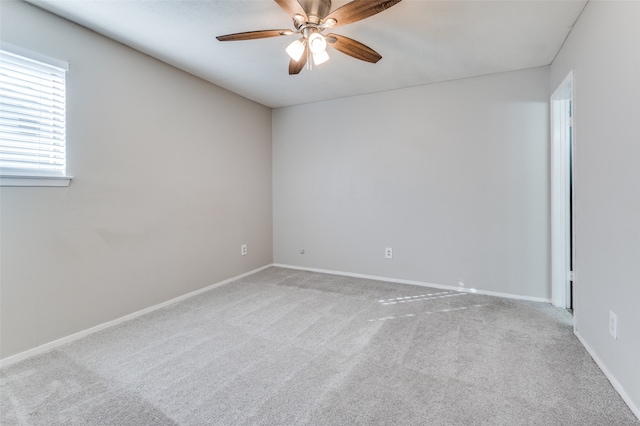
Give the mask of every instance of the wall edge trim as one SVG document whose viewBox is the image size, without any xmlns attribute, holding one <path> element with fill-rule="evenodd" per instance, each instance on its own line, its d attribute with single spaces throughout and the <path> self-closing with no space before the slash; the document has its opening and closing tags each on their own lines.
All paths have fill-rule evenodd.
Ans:
<svg viewBox="0 0 640 426">
<path fill-rule="evenodd" d="M 598 357 L 596 353 L 592 348 L 580 334 L 576 329 L 574 332 L 575 335 L 587 351 L 596 364 L 604 374 L 616 391 L 619 394 L 635 416 L 640 420 L 640 407 L 636 406 L 634 402 L 624 389 L 624 388 L 606 367 L 602 360 Z"/>
<path fill-rule="evenodd" d="M 16 363 L 52 350 L 57 348 L 65 344 L 75 341 L 99 331 L 113 327 L 122 323 L 139 317 L 149 313 L 166 307 L 195 296 L 215 288 L 225 285 L 273 266 L 273 264 L 269 264 L 250 271 L 207 286 L 140 310 L 89 328 L 67 336 L 19 353 L 0 360 L 0 369 L 7 367 Z"/>
<path fill-rule="evenodd" d="M 475 289 L 473 290 L 455 286 L 445 285 L 425 282 L 412 280 L 400 279 L 363 274 L 315 268 L 304 267 L 275 263 L 271 266 L 289 269 L 306 271 L 345 276 L 351 277 L 384 281 L 394 283 L 414 285 L 425 287 L 429 287 L 468 293 L 485 295 L 513 299 L 537 302 L 551 303 L 551 299 L 546 298 L 520 295 Z"/>
</svg>

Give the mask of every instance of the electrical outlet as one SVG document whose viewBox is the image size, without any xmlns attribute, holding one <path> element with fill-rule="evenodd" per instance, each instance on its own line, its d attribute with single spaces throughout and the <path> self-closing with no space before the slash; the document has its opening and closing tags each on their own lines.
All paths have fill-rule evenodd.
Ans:
<svg viewBox="0 0 640 426">
<path fill-rule="evenodd" d="M 247 246 L 248 245 L 244 244 L 242 245 L 241 246 L 241 255 L 243 256 L 247 255 Z"/>
<path fill-rule="evenodd" d="M 393 249 L 391 248 L 385 248 L 385 258 L 390 259 L 394 258 L 393 257 Z"/>
<path fill-rule="evenodd" d="M 609 331 L 611 335 L 614 339 L 617 339 L 617 315 L 612 311 L 610 311 L 609 322 Z"/>
</svg>

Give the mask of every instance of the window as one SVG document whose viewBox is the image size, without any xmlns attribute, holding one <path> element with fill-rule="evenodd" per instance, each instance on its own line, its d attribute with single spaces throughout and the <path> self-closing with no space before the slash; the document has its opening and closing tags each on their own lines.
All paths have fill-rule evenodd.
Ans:
<svg viewBox="0 0 640 426">
<path fill-rule="evenodd" d="M 68 186 L 70 178 L 66 174 L 65 107 L 66 96 L 65 92 L 67 65 L 58 61 L 36 55 L 23 56 L 18 49 L 0 50 L 0 181 L 3 186 Z"/>
</svg>

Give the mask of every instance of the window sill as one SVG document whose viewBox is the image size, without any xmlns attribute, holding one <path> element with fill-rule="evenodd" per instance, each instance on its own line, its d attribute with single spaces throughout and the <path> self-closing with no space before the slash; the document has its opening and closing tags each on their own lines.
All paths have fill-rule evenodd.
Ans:
<svg viewBox="0 0 640 426">
<path fill-rule="evenodd" d="M 0 176 L 0 187 L 64 187 L 69 186 L 72 176 Z"/>
</svg>

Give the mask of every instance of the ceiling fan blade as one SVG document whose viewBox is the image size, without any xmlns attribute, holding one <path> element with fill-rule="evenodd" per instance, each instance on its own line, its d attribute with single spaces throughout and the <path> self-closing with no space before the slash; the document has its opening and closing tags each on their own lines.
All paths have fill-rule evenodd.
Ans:
<svg viewBox="0 0 640 426">
<path fill-rule="evenodd" d="M 265 38 L 290 35 L 294 33 L 294 31 L 287 29 L 283 29 L 279 30 L 267 30 L 244 32 L 225 35 L 215 37 L 220 41 L 228 41 L 249 40 Z"/>
<path fill-rule="evenodd" d="M 370 17 L 383 11 L 393 6 L 402 0 L 354 0 L 350 2 L 330 13 L 323 21 L 335 20 L 337 22 L 331 26 L 335 27 L 351 23 Z"/>
<path fill-rule="evenodd" d="M 305 49 L 303 54 L 299 60 L 300 61 L 296 61 L 292 59 L 290 59 L 289 68 L 289 75 L 294 75 L 299 74 L 306 64 L 308 57 L 309 49 L 307 44 L 305 44 Z"/>
<path fill-rule="evenodd" d="M 308 19 L 306 12 L 300 3 L 296 0 L 274 0 L 279 6 L 293 18 L 295 19 L 295 15 L 300 15 L 304 18 L 303 22 L 306 22 Z"/>
<path fill-rule="evenodd" d="M 377 63 L 382 57 L 377 52 L 365 45 L 353 39 L 335 34 L 329 34 L 325 37 L 328 43 L 337 50 L 354 58 L 373 63 Z"/>
</svg>

